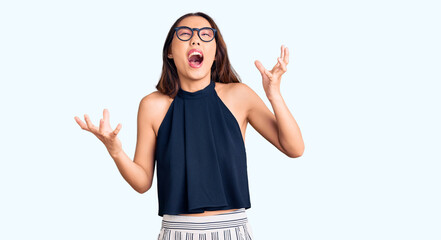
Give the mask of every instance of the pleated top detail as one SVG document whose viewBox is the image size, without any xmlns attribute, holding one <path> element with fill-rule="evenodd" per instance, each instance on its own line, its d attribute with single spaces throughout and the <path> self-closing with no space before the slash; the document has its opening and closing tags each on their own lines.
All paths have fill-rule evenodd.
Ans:
<svg viewBox="0 0 441 240">
<path fill-rule="evenodd" d="M 180 88 L 175 98 L 172 102 L 159 128 L 158 133 L 155 152 L 155 159 L 157 166 L 157 183 L 159 208 L 158 215 L 168 214 L 173 215 L 181 214 L 200 213 L 207 211 L 243 208 L 247 209 L 251 207 L 247 172 L 246 149 L 239 125 L 235 117 L 219 97 L 215 89 L 215 83 L 212 79 L 209 85 L 202 89 L 194 92 L 185 91 Z"/>
</svg>

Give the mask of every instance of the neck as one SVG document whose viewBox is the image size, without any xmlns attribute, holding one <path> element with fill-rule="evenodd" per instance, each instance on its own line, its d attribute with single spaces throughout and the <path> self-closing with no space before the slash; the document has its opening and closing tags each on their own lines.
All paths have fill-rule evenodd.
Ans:
<svg viewBox="0 0 441 240">
<path fill-rule="evenodd" d="M 211 74 L 209 73 L 204 77 L 200 79 L 188 78 L 181 78 L 180 76 L 180 88 L 185 91 L 190 92 L 194 92 L 202 89 L 206 87 L 210 84 L 211 78 Z"/>
</svg>

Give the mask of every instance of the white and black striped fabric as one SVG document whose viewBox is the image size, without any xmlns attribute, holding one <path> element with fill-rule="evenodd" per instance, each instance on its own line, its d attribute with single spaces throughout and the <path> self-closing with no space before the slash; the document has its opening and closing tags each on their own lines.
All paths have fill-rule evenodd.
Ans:
<svg viewBox="0 0 441 240">
<path fill-rule="evenodd" d="M 172 215 L 164 214 L 161 225 L 161 229 L 159 234 L 157 240 L 253 240 L 253 234 L 247 216 L 245 208 L 241 208 L 235 211 L 216 215 L 206 216 L 194 216 Z"/>
</svg>

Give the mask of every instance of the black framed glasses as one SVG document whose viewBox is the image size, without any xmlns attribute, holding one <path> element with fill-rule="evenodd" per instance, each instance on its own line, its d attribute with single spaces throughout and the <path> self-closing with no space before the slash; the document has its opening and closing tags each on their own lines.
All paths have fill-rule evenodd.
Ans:
<svg viewBox="0 0 441 240">
<path fill-rule="evenodd" d="M 182 41 L 186 41 L 190 40 L 193 36 L 194 31 L 196 30 L 198 31 L 198 35 L 201 40 L 205 42 L 209 42 L 213 40 L 215 36 L 216 32 L 216 29 L 208 27 L 198 28 L 192 28 L 185 26 L 180 26 L 182 27 L 177 27 L 175 28 L 176 36 Z"/>
</svg>

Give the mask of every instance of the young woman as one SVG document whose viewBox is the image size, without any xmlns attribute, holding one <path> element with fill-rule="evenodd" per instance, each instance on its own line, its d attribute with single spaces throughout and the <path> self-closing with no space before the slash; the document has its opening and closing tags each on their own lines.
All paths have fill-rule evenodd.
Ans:
<svg viewBox="0 0 441 240">
<path fill-rule="evenodd" d="M 108 110 L 105 109 L 99 127 L 94 126 L 85 113 L 85 125 L 77 116 L 75 119 L 82 129 L 92 132 L 103 142 L 125 180 L 139 193 L 143 193 L 151 189 L 156 161 L 159 208 L 158 215 L 163 217 L 158 239 L 214 239 L 253 239 L 253 234 L 245 210 L 251 207 L 248 185 L 246 155 L 244 140 L 246 127 L 249 123 L 266 139 L 278 149 L 289 157 L 294 158 L 301 156 L 304 150 L 304 144 L 298 125 L 286 106 L 280 92 L 281 75 L 285 73 L 289 55 L 288 49 L 282 46 L 281 55 L 271 71 L 266 70 L 259 61 L 254 62 L 262 76 L 262 84 L 267 97 L 271 103 L 275 114 L 271 112 L 257 94 L 239 79 L 229 61 L 226 46 L 219 29 L 211 17 L 201 12 L 185 14 L 175 22 L 168 33 L 163 50 L 163 65 L 162 74 L 156 91 L 144 97 L 140 102 L 138 116 L 138 129 L 136 151 L 133 161 L 126 155 L 117 136 L 121 128 L 121 123 L 114 130 L 110 127 Z"/>
</svg>

